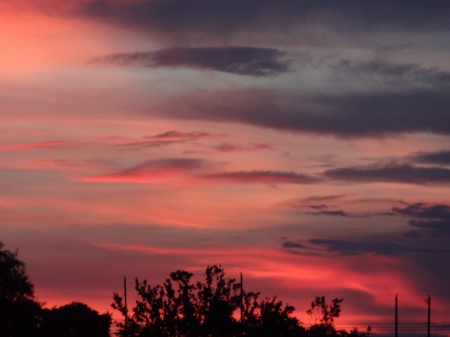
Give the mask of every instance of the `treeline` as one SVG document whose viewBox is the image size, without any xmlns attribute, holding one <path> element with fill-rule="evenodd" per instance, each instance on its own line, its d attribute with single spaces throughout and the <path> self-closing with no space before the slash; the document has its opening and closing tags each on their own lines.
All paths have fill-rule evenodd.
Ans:
<svg viewBox="0 0 450 337">
<path fill-rule="evenodd" d="M 114 334 L 123 337 L 275 337 L 349 336 L 362 337 L 369 335 L 370 327 L 364 332 L 360 332 L 355 328 L 351 331 L 335 329 L 334 320 L 340 316 L 342 299 L 335 299 L 328 305 L 323 297 L 316 297 L 307 311 L 316 323 L 306 328 L 294 315 L 295 308 L 274 298 L 260 298 L 260 293 L 243 290 L 241 284 L 234 279 L 226 278 L 224 270 L 219 266 L 206 267 L 205 281 L 192 283 L 193 274 L 186 271 L 173 272 L 162 285 L 151 286 L 145 280 L 141 282 L 136 278 L 135 287 L 139 298 L 131 310 L 125 306 L 123 298 L 114 292 L 112 307 L 122 315 L 125 320 L 114 322 L 116 328 Z M 0 337 L 110 337 L 110 329 L 112 322 L 111 313 L 100 314 L 83 303 L 73 303 L 59 307 L 48 309 L 34 299 L 34 288 L 26 273 L 25 264 L 17 258 L 17 252 L 5 251 L 0 241 Z"/>
<path fill-rule="evenodd" d="M 349 332 L 336 329 L 334 325 L 334 319 L 340 316 L 342 299 L 333 299 L 331 305 L 327 305 L 324 297 L 316 297 L 307 313 L 312 316 L 316 323 L 308 328 L 304 327 L 300 321 L 293 315 L 295 308 L 287 304 L 285 305 L 275 297 L 260 299 L 260 293 L 244 291 L 235 279 L 226 278 L 224 271 L 220 266 L 211 266 L 206 268 L 205 282 L 191 283 L 192 273 L 185 271 L 179 271 L 171 273 L 169 278 L 161 285 L 151 286 L 145 280 L 141 282 L 136 278 L 135 287 L 138 294 L 138 299 L 135 306 L 129 311 L 125 305 L 122 297 L 114 292 L 114 299 L 113 308 L 121 313 L 126 320 L 116 323 L 119 336 L 140 337 L 235 337 L 243 336 L 256 337 L 357 336 L 367 336 L 370 332 L 370 327 L 364 332 L 359 332 L 356 328 Z"/>
</svg>

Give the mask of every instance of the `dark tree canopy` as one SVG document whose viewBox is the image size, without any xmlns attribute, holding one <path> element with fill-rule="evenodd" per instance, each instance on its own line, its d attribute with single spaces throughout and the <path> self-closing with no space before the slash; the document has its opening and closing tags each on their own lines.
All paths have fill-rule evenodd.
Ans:
<svg viewBox="0 0 450 337">
<path fill-rule="evenodd" d="M 57 308 L 47 309 L 43 308 L 41 303 L 34 300 L 34 285 L 29 281 L 24 262 L 18 259 L 18 253 L 3 249 L 3 245 L 0 241 L 0 337 L 110 337 L 109 331 L 111 323 L 111 316 L 107 314 L 100 315 L 97 311 L 91 309 L 84 303 L 73 303 Z"/>
<path fill-rule="evenodd" d="M 32 284 L 28 279 L 28 275 L 26 273 L 25 263 L 18 259 L 18 252 L 13 252 L 3 249 L 3 243 L 0 242 L 0 299 L 11 301 L 26 299 L 32 299 L 34 296 L 34 288 Z"/>
<path fill-rule="evenodd" d="M 42 320 L 39 331 L 41 337 L 109 337 L 109 330 L 111 323 L 111 316 L 108 314 L 104 314 L 100 315 L 97 311 L 91 309 L 85 304 L 77 302 L 74 302 L 57 308 L 47 309 L 43 310 Z"/>
<path fill-rule="evenodd" d="M 317 312 L 319 316 L 317 323 L 307 329 L 303 327 L 301 322 L 293 315 L 295 308 L 289 304 L 285 305 L 275 297 L 259 299 L 259 293 L 243 291 L 240 284 L 234 279 L 226 278 L 223 268 L 219 266 L 211 266 L 206 268 L 204 282 L 191 283 L 193 274 L 186 271 L 179 270 L 170 274 L 169 278 L 161 285 L 151 286 L 145 280 L 141 282 L 136 278 L 135 286 L 138 296 L 135 307 L 129 310 L 125 306 L 122 298 L 115 292 L 112 307 L 127 317 L 126 325 L 122 322 L 116 322 L 119 336 L 136 337 L 255 337 L 279 337 L 364 336 L 368 335 L 354 330 L 349 333 L 342 330 L 336 330 L 334 326 L 334 319 L 340 316 L 342 299 L 334 299 L 331 306 L 326 305 L 324 297 L 317 297 L 307 312 L 312 315 Z"/>
<path fill-rule="evenodd" d="M 36 335 L 39 322 L 39 316 L 41 307 L 40 304 L 34 301 L 34 288 L 32 284 L 28 279 L 24 262 L 18 260 L 18 253 L 3 249 L 3 245 L 0 241 L 0 336 L 8 337 L 26 337 Z"/>
</svg>

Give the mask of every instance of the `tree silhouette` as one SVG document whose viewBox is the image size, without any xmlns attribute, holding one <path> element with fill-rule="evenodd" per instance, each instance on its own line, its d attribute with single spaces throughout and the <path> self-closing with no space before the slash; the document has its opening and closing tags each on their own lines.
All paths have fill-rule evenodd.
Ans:
<svg viewBox="0 0 450 337">
<path fill-rule="evenodd" d="M 301 322 L 297 318 L 292 316 L 292 315 L 296 308 L 287 304 L 283 309 L 283 301 L 277 301 L 275 296 L 273 299 L 266 298 L 257 305 L 259 313 L 257 317 L 258 326 L 257 333 L 253 336 L 276 337 L 307 336 L 304 328 L 300 326 Z"/>
<path fill-rule="evenodd" d="M 311 308 L 306 312 L 312 316 L 318 314 L 319 318 L 315 317 L 316 323 L 319 319 L 320 324 L 333 325 L 334 323 L 334 318 L 338 318 L 341 312 L 341 308 L 340 303 L 342 303 L 343 299 L 336 298 L 332 300 L 332 305 L 328 306 L 325 301 L 325 297 L 316 297 L 314 301 L 311 304 Z"/>
<path fill-rule="evenodd" d="M 34 300 L 34 285 L 29 281 L 24 262 L 18 259 L 18 253 L 3 249 L 3 245 L 0 241 L 0 337 L 109 337 L 109 330 L 111 323 L 111 316 L 107 314 L 100 315 L 83 303 L 75 303 L 51 309 L 43 309 L 41 303 Z"/>
<path fill-rule="evenodd" d="M 325 297 L 316 297 L 314 301 L 311 304 L 311 308 L 307 310 L 307 313 L 314 318 L 315 322 L 308 330 L 308 334 L 315 337 L 336 336 L 357 336 L 361 337 L 368 336 L 371 330 L 370 325 L 365 332 L 359 332 L 356 327 L 349 333 L 344 330 L 336 330 L 334 324 L 334 319 L 339 317 L 341 312 L 341 304 L 343 299 L 336 298 L 332 300 L 332 304 L 330 306 L 326 304 Z"/>
<path fill-rule="evenodd" d="M 34 288 L 28 277 L 24 263 L 18 259 L 18 252 L 13 252 L 3 249 L 4 245 L 0 241 L 0 332 L 0 336 L 10 337 L 26 337 L 36 335 L 40 317 L 40 304 L 34 301 Z"/>
<path fill-rule="evenodd" d="M 46 309 L 43 310 L 42 319 L 39 329 L 40 336 L 45 337 L 109 337 L 109 330 L 111 323 L 111 316 L 108 314 L 104 314 L 100 315 L 97 311 L 91 309 L 85 304 L 77 302 L 72 302 L 71 304 L 65 305 L 58 308 Z"/>
<path fill-rule="evenodd" d="M 119 332 L 122 336 L 196 336 L 232 336 L 237 322 L 233 315 L 241 303 L 239 294 L 240 286 L 234 279 L 226 279 L 223 268 L 216 266 L 206 268 L 206 282 L 191 283 L 192 273 L 179 270 L 170 274 L 170 278 L 162 285 L 150 286 L 145 279 L 142 283 L 136 278 L 135 288 L 140 298 L 127 321 L 127 326 L 118 322 Z M 124 306 L 123 300 L 118 294 L 114 294 L 113 308 L 126 315 L 128 311 Z"/>
<path fill-rule="evenodd" d="M 136 337 L 242 337 L 276 337 L 367 336 L 353 329 L 350 333 L 334 329 L 334 319 L 340 316 L 342 299 L 334 299 L 331 306 L 326 305 L 324 297 L 316 297 L 308 313 L 312 315 L 317 312 L 319 316 L 317 323 L 307 329 L 303 327 L 301 322 L 293 315 L 295 308 L 274 298 L 259 299 L 259 293 L 243 291 L 241 296 L 241 284 L 234 279 L 226 278 L 222 267 L 213 265 L 206 268 L 204 282 L 190 283 L 194 274 L 179 270 L 170 274 L 169 278 L 162 285 L 150 286 L 146 280 L 140 282 L 136 279 L 135 288 L 140 299 L 136 301 L 136 305 L 130 312 L 124 305 L 123 300 L 117 293 L 113 294 L 114 301 L 112 307 L 127 316 L 127 325 L 121 322 L 117 322 L 119 336 Z M 237 314 L 242 305 L 242 318 Z"/>
<path fill-rule="evenodd" d="M 17 258 L 19 252 L 12 252 L 8 250 L 3 250 L 4 245 L 0 241 L 0 299 L 10 301 L 15 301 L 25 299 L 34 299 L 34 288 L 32 284 L 28 279 L 28 275 L 26 273 L 25 263 L 21 261 Z"/>
</svg>

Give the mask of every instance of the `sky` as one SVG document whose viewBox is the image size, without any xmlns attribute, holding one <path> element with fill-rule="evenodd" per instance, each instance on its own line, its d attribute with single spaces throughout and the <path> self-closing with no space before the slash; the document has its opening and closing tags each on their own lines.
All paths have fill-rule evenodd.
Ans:
<svg viewBox="0 0 450 337">
<path fill-rule="evenodd" d="M 431 295 L 434 332 L 444 335 L 450 307 L 450 94 L 450 1 L 288 0 L 72 0 L 4 0 L 0 2 L 0 119 L 0 240 L 24 260 L 38 299 L 50 307 L 79 300 L 102 312 L 111 311 L 112 292 L 122 292 L 124 275 L 128 278 L 130 297 L 135 276 L 154 285 L 163 283 L 171 272 L 180 269 L 191 271 L 201 280 L 207 265 L 222 264 L 228 277 L 237 278 L 243 272 L 245 288 L 296 306 L 296 316 L 308 326 L 312 319 L 305 313 L 315 296 L 344 297 L 342 316 L 336 323 L 343 328 L 372 325 L 375 332 L 388 333 L 394 320 L 394 297 L 398 294 L 400 323 L 425 323 L 427 307 L 424 298 Z"/>
</svg>

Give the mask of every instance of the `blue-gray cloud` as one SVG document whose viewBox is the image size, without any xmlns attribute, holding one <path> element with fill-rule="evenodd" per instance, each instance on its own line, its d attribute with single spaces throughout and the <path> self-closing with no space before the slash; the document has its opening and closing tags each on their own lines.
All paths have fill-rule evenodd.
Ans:
<svg viewBox="0 0 450 337">
<path fill-rule="evenodd" d="M 414 203 L 416 204 L 411 204 L 404 208 L 393 207 L 393 211 L 397 212 L 403 215 L 426 219 L 450 219 L 450 205 L 440 204 Z"/>
<path fill-rule="evenodd" d="M 319 43 L 325 39 L 323 31 L 341 35 L 362 36 L 367 39 L 369 34 L 390 32 L 399 34 L 406 32 L 414 34 L 428 32 L 449 32 L 450 24 L 447 15 L 450 11 L 450 4 L 446 1 L 436 1 L 402 0 L 383 2 L 377 1 L 363 2 L 356 0 L 348 0 L 344 2 L 337 2 L 333 0 L 314 1 L 294 0 L 279 1 L 271 0 L 218 0 L 214 1 L 204 0 L 185 1 L 181 0 L 146 0 L 135 2 L 113 2 L 105 0 L 95 0 L 83 3 L 76 14 L 104 20 L 122 26 L 129 27 L 177 41 L 196 40 L 203 41 L 207 40 L 228 39 L 233 35 L 252 34 L 267 35 L 280 41 L 294 38 L 311 43 Z"/>
<path fill-rule="evenodd" d="M 275 91 L 250 88 L 243 90 L 204 91 L 192 92 L 169 103 L 164 115 L 184 119 L 242 123 L 266 128 L 331 135 L 347 138 L 354 137 L 381 137 L 405 133 L 427 132 L 450 135 L 450 114 L 448 108 L 450 100 L 447 89 L 414 89 L 398 92 L 353 92 L 342 94 L 325 94 L 306 96 L 299 94 L 285 94 Z"/>
<path fill-rule="evenodd" d="M 372 254 L 379 255 L 396 256 L 411 253 L 424 253 L 428 254 L 445 253 L 445 254 L 450 253 L 450 249 L 437 249 L 407 246 L 399 243 L 383 242 L 359 242 L 342 240 L 326 239 L 310 239 L 307 243 L 320 246 L 325 246 L 329 252 L 336 252 L 342 255 L 357 255 Z"/>
<path fill-rule="evenodd" d="M 390 163 L 388 164 L 382 164 L 354 167 L 347 167 L 328 170 L 324 172 L 324 175 L 331 179 L 359 183 L 384 182 L 422 184 L 450 184 L 450 169 L 438 167 L 421 167 L 405 164 Z"/>
<path fill-rule="evenodd" d="M 438 204 L 416 203 L 403 208 L 393 207 L 393 211 L 403 215 L 415 218 L 414 220 L 410 220 L 409 223 L 412 227 L 418 228 L 405 233 L 407 237 L 415 238 L 430 237 L 446 237 L 450 236 L 450 206 L 445 204 Z"/>
<path fill-rule="evenodd" d="M 184 67 L 200 69 L 206 69 L 242 75 L 263 76 L 267 76 L 285 72 L 289 69 L 289 61 L 281 59 L 285 56 L 285 53 L 276 49 L 268 48 L 242 47 L 178 47 L 146 52 L 123 53 L 111 54 L 101 58 L 93 60 L 93 62 L 120 65 L 129 65 L 153 68 L 164 67 Z"/>
<path fill-rule="evenodd" d="M 436 68 L 423 68 L 417 64 L 407 63 L 403 64 L 399 63 L 392 63 L 379 59 L 366 62 L 357 62 L 345 59 L 333 66 L 337 70 L 343 73 L 347 73 L 354 74 L 360 77 L 378 78 L 382 81 L 393 84 L 416 84 L 418 83 L 437 86 L 440 85 L 448 85 L 450 82 L 450 72 L 441 70 Z"/>
<path fill-rule="evenodd" d="M 305 248 L 303 244 L 287 241 L 282 244 L 282 246 L 285 248 Z"/>
<path fill-rule="evenodd" d="M 446 150 L 442 150 L 444 151 L 430 152 L 420 152 L 412 156 L 413 160 L 420 163 L 431 164 L 450 165 L 450 151 Z"/>
<path fill-rule="evenodd" d="M 197 177 L 203 180 L 230 183 L 248 183 L 283 184 L 309 184 L 318 182 L 318 178 L 295 172 L 266 170 L 254 170 L 250 171 L 238 171 L 214 173 L 202 175 Z"/>
<path fill-rule="evenodd" d="M 309 212 L 306 214 L 315 215 L 326 215 L 332 216 L 351 217 L 357 217 L 359 216 L 352 215 L 342 210 L 335 210 L 333 211 L 325 211 L 313 212 Z"/>
</svg>

